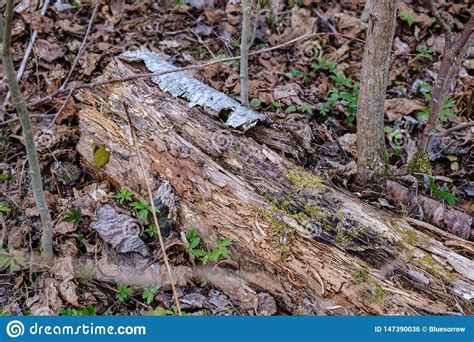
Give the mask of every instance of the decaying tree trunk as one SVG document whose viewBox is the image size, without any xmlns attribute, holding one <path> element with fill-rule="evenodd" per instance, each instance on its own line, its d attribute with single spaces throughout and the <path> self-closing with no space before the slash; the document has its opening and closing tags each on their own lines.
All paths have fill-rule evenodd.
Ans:
<svg viewBox="0 0 474 342">
<path fill-rule="evenodd" d="M 224 236 L 234 241 L 230 251 L 238 266 L 238 270 L 219 268 L 209 280 L 241 302 L 258 301 L 257 291 L 266 291 L 275 297 L 280 308 L 286 312 L 380 314 L 454 314 L 473 313 L 470 302 L 474 297 L 474 264 L 470 257 L 472 243 L 467 241 L 454 247 L 446 242 L 454 239 L 449 234 L 425 233 L 417 230 L 403 218 L 373 208 L 342 192 L 322 183 L 319 179 L 258 141 L 258 135 L 251 139 L 243 130 L 256 124 L 263 117 L 240 106 L 234 101 L 181 73 L 173 73 L 147 80 L 108 85 L 78 94 L 81 103 L 80 120 L 81 137 L 78 147 L 84 165 L 114 182 L 138 190 L 145 188 L 133 148 L 124 103 L 128 105 L 133 124 L 137 130 L 141 153 L 149 172 L 149 179 L 156 190 L 163 179 L 169 180 L 179 198 L 178 229 L 187 230 L 196 227 L 207 246 L 214 247 L 216 236 Z M 154 71 L 171 67 L 151 53 L 128 53 L 126 62 L 117 58 L 105 70 L 105 78 L 136 74 L 138 65 L 128 63 L 135 59 L 145 58 L 148 69 Z M 94 151 L 104 145 L 111 153 L 109 162 L 99 170 L 92 165 Z M 226 274 L 242 281 L 230 283 Z"/>
</svg>

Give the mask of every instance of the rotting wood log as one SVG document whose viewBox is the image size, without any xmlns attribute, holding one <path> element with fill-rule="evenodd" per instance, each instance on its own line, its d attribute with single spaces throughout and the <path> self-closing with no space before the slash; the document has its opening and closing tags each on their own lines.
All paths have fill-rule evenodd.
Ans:
<svg viewBox="0 0 474 342">
<path fill-rule="evenodd" d="M 78 146 L 83 164 L 92 171 L 103 174 L 112 182 L 140 191 L 145 186 L 132 145 L 129 126 L 123 103 L 127 103 L 132 122 L 137 131 L 140 148 L 153 188 L 158 189 L 161 180 L 168 180 L 179 197 L 178 227 L 183 230 L 198 228 L 200 236 L 209 247 L 215 247 L 216 236 L 224 236 L 233 240 L 231 253 L 240 268 L 230 271 L 244 282 L 246 287 L 268 292 L 276 298 L 280 309 L 289 312 L 322 313 L 329 301 L 359 314 L 473 314 L 471 302 L 474 297 L 474 263 L 469 253 L 460 254 L 446 244 L 440 234 L 417 231 L 405 218 L 372 207 L 324 183 L 310 172 L 299 168 L 295 163 L 238 130 L 239 126 L 253 126 L 261 117 L 244 120 L 230 129 L 222 122 L 236 122 L 228 110 L 214 111 L 202 100 L 199 106 L 190 107 L 187 98 L 201 96 L 178 89 L 183 73 L 170 74 L 178 80 L 170 91 L 181 98 L 168 93 L 165 85 L 173 79 L 153 78 L 160 86 L 149 80 L 137 80 L 127 83 L 112 84 L 79 93 L 81 137 Z M 117 58 L 110 63 L 103 74 L 107 78 L 129 75 L 137 72 L 141 64 L 126 62 Z M 93 167 L 93 154 L 98 147 L 106 147 L 111 153 L 109 162 L 100 169 Z"/>
</svg>

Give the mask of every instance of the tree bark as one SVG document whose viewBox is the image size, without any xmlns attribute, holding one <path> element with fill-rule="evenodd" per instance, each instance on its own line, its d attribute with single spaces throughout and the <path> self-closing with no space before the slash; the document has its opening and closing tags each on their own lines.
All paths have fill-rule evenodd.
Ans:
<svg viewBox="0 0 474 342">
<path fill-rule="evenodd" d="M 389 73 L 391 48 L 395 29 L 397 4 L 397 0 L 373 0 L 371 9 L 364 53 L 357 113 L 357 134 L 358 166 L 367 167 L 377 174 L 383 172 L 387 160 L 384 136 L 384 104 Z"/>
<path fill-rule="evenodd" d="M 211 110 L 212 105 L 190 108 L 187 100 L 169 95 L 148 81 L 137 80 L 131 83 L 112 84 L 77 94 L 81 103 L 80 120 L 81 138 L 77 147 L 84 165 L 92 171 L 105 176 L 113 183 L 137 190 L 145 189 L 145 182 L 137 167 L 138 161 L 130 141 L 130 129 L 124 107 L 126 103 L 136 130 L 144 164 L 148 167 L 149 180 L 154 188 L 158 188 L 161 179 L 169 180 L 179 198 L 178 226 L 185 231 L 197 227 L 204 242 L 212 248 L 218 235 L 233 239 L 231 253 L 239 269 L 226 272 L 241 280 L 241 287 L 232 284 L 234 294 L 240 289 L 247 305 L 256 291 L 266 291 L 275 297 L 281 310 L 291 313 L 302 310 L 311 314 L 329 313 L 336 304 L 348 311 L 335 311 L 340 314 L 458 314 L 457 302 L 465 313 L 473 312 L 469 302 L 474 296 L 474 262 L 445 244 L 445 235 L 426 234 L 415 229 L 404 219 L 373 208 L 327 185 L 309 172 L 243 133 L 225 126 L 225 113 Z M 183 96 L 201 98 L 203 94 L 190 94 L 176 85 L 184 76 L 176 73 L 175 80 L 158 77 L 153 79 L 161 88 Z M 116 59 L 106 69 L 105 78 L 128 75 L 138 71 L 131 65 Z M 100 169 L 93 166 L 93 151 L 102 146 L 111 151 L 110 161 Z M 209 281 L 226 288 L 225 280 L 215 277 Z"/>
</svg>

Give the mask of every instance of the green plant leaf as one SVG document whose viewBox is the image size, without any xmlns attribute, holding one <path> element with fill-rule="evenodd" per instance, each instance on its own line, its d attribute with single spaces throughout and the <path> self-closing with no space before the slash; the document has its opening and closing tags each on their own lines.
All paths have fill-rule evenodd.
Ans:
<svg viewBox="0 0 474 342">
<path fill-rule="evenodd" d="M 102 167 L 108 163 L 110 157 L 110 153 L 105 147 L 101 146 L 95 152 L 93 158 L 93 164 L 94 166 L 99 168 Z"/>
<path fill-rule="evenodd" d="M 416 15 L 414 11 L 412 10 L 408 10 L 404 11 L 400 11 L 398 15 L 398 17 L 406 22 L 407 22 L 408 26 L 410 27 L 415 23 Z"/>
<path fill-rule="evenodd" d="M 128 201 L 128 202 L 132 201 L 132 196 L 135 195 L 135 192 L 123 186 L 122 186 L 115 196 L 113 197 L 117 200 L 122 203 L 124 201 Z"/>
<path fill-rule="evenodd" d="M 260 107 L 261 105 L 261 101 L 258 99 L 255 98 L 251 100 L 249 104 L 251 105 L 249 106 L 256 107 Z"/>
<path fill-rule="evenodd" d="M 291 68 L 290 73 L 293 77 L 296 77 L 302 74 L 302 72 L 300 70 L 296 69 L 292 69 Z"/>
<path fill-rule="evenodd" d="M 200 244 L 201 240 L 198 236 L 197 238 L 195 238 L 190 241 L 190 245 L 189 248 L 193 249 L 197 247 Z"/>
<path fill-rule="evenodd" d="M 222 247 L 226 247 L 231 245 L 232 244 L 232 240 L 223 238 L 218 238 L 216 242 L 217 242 L 217 246 Z"/>
<path fill-rule="evenodd" d="M 83 220 L 81 216 L 81 209 L 79 208 L 73 208 L 69 210 L 65 216 L 64 221 L 74 223 L 75 225 L 79 225 Z"/>
<path fill-rule="evenodd" d="M 132 290 L 126 285 L 120 285 L 117 290 L 116 297 L 119 301 L 123 302 L 132 295 Z"/>
<path fill-rule="evenodd" d="M 7 213 L 11 211 L 11 210 L 8 206 L 7 202 L 3 201 L 0 201 L 0 213 L 6 214 Z"/>
<path fill-rule="evenodd" d="M 154 298 L 158 291 L 158 288 L 154 286 L 150 286 L 145 288 L 142 294 L 142 298 L 146 300 L 147 304 L 151 304 L 153 302 Z"/>
</svg>

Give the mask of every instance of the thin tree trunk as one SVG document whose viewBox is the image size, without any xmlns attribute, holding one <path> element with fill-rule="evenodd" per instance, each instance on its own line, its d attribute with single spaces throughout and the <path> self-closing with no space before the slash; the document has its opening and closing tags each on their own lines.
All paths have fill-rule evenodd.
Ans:
<svg viewBox="0 0 474 342">
<path fill-rule="evenodd" d="M 32 191 L 41 220 L 43 228 L 41 243 L 42 251 L 44 255 L 47 259 L 52 259 L 54 255 L 53 253 L 52 238 L 53 235 L 51 217 L 44 195 L 42 177 L 35 144 L 34 139 L 34 134 L 27 107 L 20 90 L 13 62 L 10 51 L 11 43 L 11 33 L 13 17 L 13 12 L 14 0 L 8 0 L 4 27 L 3 23 L 3 17 L 0 16 L 0 32 L 3 32 L 3 42 L 1 51 L 3 64 L 8 85 L 12 98 L 18 113 L 22 128 L 22 133 L 24 137 L 31 181 Z"/>
<path fill-rule="evenodd" d="M 378 174 L 385 169 L 386 153 L 383 128 L 384 124 L 384 104 L 389 72 L 391 48 L 395 29 L 397 0 L 378 0 L 372 2 L 364 54 L 357 114 L 357 135 L 358 165 L 369 168 Z"/>
<path fill-rule="evenodd" d="M 249 106 L 248 93 L 248 56 L 249 46 L 250 14 L 250 7 L 249 0 L 242 0 L 242 11 L 243 15 L 242 20 L 241 48 L 240 70 L 241 90 L 241 104 L 247 107 Z"/>
<path fill-rule="evenodd" d="M 445 29 L 446 35 L 445 49 L 437 77 L 433 87 L 431 95 L 432 99 L 429 108 L 429 117 L 422 136 L 421 141 L 418 147 L 418 156 L 422 156 L 426 153 L 432 134 L 436 127 L 443 102 L 447 95 L 455 77 L 458 72 L 459 66 L 464 59 L 472 43 L 472 33 L 474 29 L 474 17 L 471 18 L 464 28 L 459 37 L 455 42 L 451 41 L 451 31 L 439 15 L 436 15 L 437 19 L 441 21 L 440 25 Z M 437 11 L 432 3 L 432 12 Z"/>
</svg>

